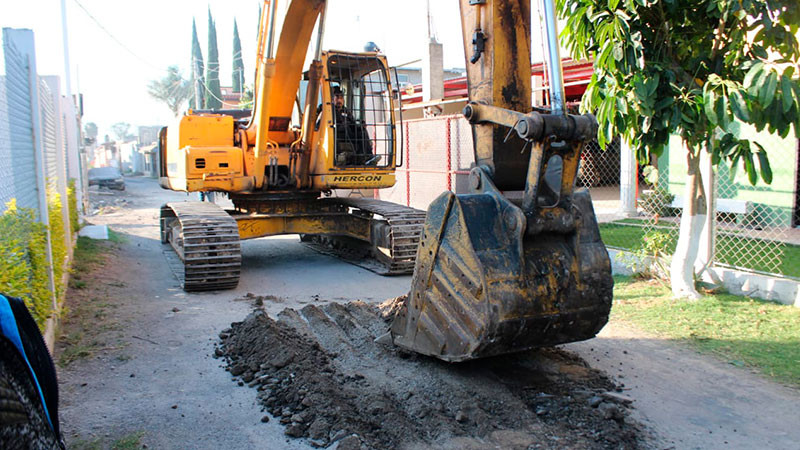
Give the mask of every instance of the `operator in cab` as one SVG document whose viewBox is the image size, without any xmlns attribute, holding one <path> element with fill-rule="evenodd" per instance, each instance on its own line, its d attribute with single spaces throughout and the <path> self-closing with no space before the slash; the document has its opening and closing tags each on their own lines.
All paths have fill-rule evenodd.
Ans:
<svg viewBox="0 0 800 450">
<path fill-rule="evenodd" d="M 345 105 L 344 94 L 340 86 L 334 86 L 332 90 L 334 111 L 334 121 L 336 141 L 336 164 L 341 166 L 358 165 L 368 165 L 377 163 L 377 158 L 374 157 L 371 139 L 365 127 L 354 118 L 351 112 Z"/>
</svg>

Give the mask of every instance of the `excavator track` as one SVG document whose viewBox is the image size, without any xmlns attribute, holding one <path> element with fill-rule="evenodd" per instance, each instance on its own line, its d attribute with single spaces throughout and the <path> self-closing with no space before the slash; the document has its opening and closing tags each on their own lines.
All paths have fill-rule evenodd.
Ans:
<svg viewBox="0 0 800 450">
<path fill-rule="evenodd" d="M 215 204 L 208 202 L 178 202 L 162 205 L 160 222 L 162 243 L 171 245 L 182 263 L 176 271 L 184 289 L 189 292 L 230 289 L 237 287 L 241 268 L 241 250 L 237 223 L 227 212 Z"/>
<path fill-rule="evenodd" d="M 320 252 L 334 256 L 381 275 L 403 275 L 413 273 L 419 242 L 427 212 L 421 210 L 380 200 L 360 198 L 337 198 L 328 200 L 353 209 L 352 214 L 366 214 L 373 218 L 373 241 L 368 252 L 355 247 L 353 240 L 331 236 L 314 236 L 310 239 L 304 239 L 307 245 Z"/>
</svg>

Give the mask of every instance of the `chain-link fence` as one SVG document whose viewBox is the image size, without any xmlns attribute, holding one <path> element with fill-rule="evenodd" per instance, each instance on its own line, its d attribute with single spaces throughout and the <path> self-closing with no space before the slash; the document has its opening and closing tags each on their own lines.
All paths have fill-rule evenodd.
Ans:
<svg viewBox="0 0 800 450">
<path fill-rule="evenodd" d="M 800 232 L 797 228 L 798 188 L 798 141 L 794 136 L 784 139 L 777 136 L 749 131 L 749 135 L 768 150 L 773 172 L 772 184 L 768 185 L 761 180 L 755 186 L 751 185 L 742 169 L 732 172 L 724 163 L 712 169 L 713 175 L 712 199 L 714 208 L 711 257 L 714 265 L 734 268 L 746 271 L 781 275 L 800 279 Z M 657 251 L 666 256 L 674 253 L 679 235 L 686 178 L 686 149 L 674 137 L 669 147 L 653 165 L 653 183 L 649 185 L 645 181 L 639 183 L 638 215 L 600 225 L 604 240 L 608 246 L 631 250 L 648 249 L 650 254 Z"/>
<path fill-rule="evenodd" d="M 443 192 L 449 190 L 458 193 L 468 193 L 468 179 L 469 171 L 474 161 L 471 127 L 464 117 L 458 115 L 404 121 L 402 130 L 404 146 L 404 165 L 396 170 L 397 181 L 394 187 L 380 191 L 379 195 L 381 199 L 422 209 L 427 209 L 428 204 Z"/>
<path fill-rule="evenodd" d="M 427 208 L 428 204 L 445 190 L 461 193 L 468 193 L 468 174 L 474 162 L 472 128 L 462 114 L 404 121 L 402 128 L 405 160 L 403 166 L 397 170 L 397 184 L 392 188 L 383 190 L 378 194 L 382 199 L 423 209 Z M 591 189 L 596 210 L 608 213 L 615 212 L 619 207 L 620 144 L 618 139 L 610 143 L 605 150 L 600 148 L 595 140 L 588 144 L 583 153 L 577 184 Z"/>
<path fill-rule="evenodd" d="M 773 175 L 772 184 L 766 185 L 761 181 L 755 186 L 751 186 L 743 169 L 733 174 L 724 164 L 714 169 L 714 222 L 713 260 L 715 265 L 800 278 L 800 208 L 800 171 L 798 139 L 792 135 L 785 139 L 743 127 L 742 135 L 758 140 L 769 152 Z M 629 175 L 636 200 L 636 213 L 629 217 L 622 217 L 620 199 L 621 160 L 625 160 L 620 140 L 616 138 L 602 150 L 596 142 L 590 142 L 583 151 L 577 185 L 590 189 L 604 242 L 610 247 L 635 251 L 646 248 L 649 253 L 658 252 L 664 255 L 672 255 L 678 240 L 686 175 L 686 150 L 676 137 L 660 157 L 652 161 L 651 169 L 633 165 Z M 461 115 L 404 121 L 402 132 L 405 145 L 405 163 L 397 172 L 397 184 L 391 189 L 382 190 L 378 195 L 383 199 L 423 209 L 443 191 L 448 190 L 458 193 L 468 193 L 468 173 L 474 161 L 471 127 Z"/>
<path fill-rule="evenodd" d="M 717 214 L 714 253 L 715 263 L 760 272 L 773 273 L 800 278 L 800 230 L 796 229 L 797 223 L 794 219 L 797 213 L 798 171 L 798 141 L 793 135 L 786 139 L 766 133 L 755 133 L 753 129 L 740 132 L 757 140 L 768 152 L 773 174 L 772 182 L 769 186 L 761 180 L 753 187 L 742 169 L 733 174 L 728 167 L 722 165 L 716 169 L 715 203 Z"/>
</svg>

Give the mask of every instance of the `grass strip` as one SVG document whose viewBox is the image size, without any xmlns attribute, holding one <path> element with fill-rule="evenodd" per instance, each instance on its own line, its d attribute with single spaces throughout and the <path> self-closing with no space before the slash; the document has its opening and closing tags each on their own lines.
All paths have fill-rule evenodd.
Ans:
<svg viewBox="0 0 800 450">
<path fill-rule="evenodd" d="M 757 300 L 728 294 L 716 294 L 706 295 L 700 300 L 692 302 L 673 299 L 669 290 L 654 281 L 639 280 L 630 277 L 616 276 L 612 314 L 613 319 L 632 323 L 639 328 L 666 338 L 689 344 L 701 351 L 714 354 L 733 365 L 751 367 L 779 381 L 800 387 L 800 308 Z"/>
</svg>

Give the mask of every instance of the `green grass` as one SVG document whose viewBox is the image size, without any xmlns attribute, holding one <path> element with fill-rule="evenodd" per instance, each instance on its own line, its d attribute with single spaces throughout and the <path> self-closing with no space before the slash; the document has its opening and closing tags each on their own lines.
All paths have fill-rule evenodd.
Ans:
<svg viewBox="0 0 800 450">
<path fill-rule="evenodd" d="M 688 343 L 703 352 L 712 353 L 734 365 L 751 367 L 782 382 L 800 386 L 800 309 L 728 294 L 706 295 L 703 299 L 693 302 L 673 300 L 668 289 L 655 282 L 619 276 L 615 278 L 614 301 L 611 319 L 629 322 L 644 330 L 666 338 Z"/>
<path fill-rule="evenodd" d="M 145 434 L 144 430 L 136 432 L 130 433 L 116 440 L 109 445 L 104 443 L 103 439 L 97 439 L 90 441 L 80 440 L 70 443 L 69 448 L 77 450 L 99 450 L 107 448 L 114 450 L 133 450 L 142 448 L 141 440 Z"/>
<path fill-rule="evenodd" d="M 723 234 L 717 234 L 716 260 L 721 263 L 767 273 L 775 273 L 776 267 L 769 262 L 770 256 L 780 252 L 780 262 L 776 269 L 782 274 L 791 277 L 800 278 L 800 246 L 789 244 L 777 244 L 773 241 L 740 237 Z M 605 244 L 611 247 L 634 250 L 639 248 L 643 237 L 647 231 L 644 227 L 624 225 L 633 222 L 618 221 L 600 224 L 601 236 Z M 668 254 L 674 253 L 677 242 L 677 233 L 671 233 L 667 249 Z M 664 229 L 657 232 L 666 233 L 670 231 Z M 665 223 L 665 227 L 676 227 Z"/>
<path fill-rule="evenodd" d="M 66 367 L 76 361 L 90 357 L 100 349 L 105 348 L 106 344 L 97 339 L 99 334 L 115 327 L 117 323 L 109 317 L 109 308 L 114 307 L 105 300 L 104 286 L 98 286 L 96 281 L 97 273 L 107 261 L 110 254 L 119 247 L 119 243 L 92 239 L 85 237 L 79 237 L 76 246 L 70 276 L 68 297 L 63 312 L 64 319 L 58 341 L 57 364 L 61 367 Z"/>
<path fill-rule="evenodd" d="M 128 237 L 124 234 L 115 231 L 110 228 L 108 230 L 108 235 L 109 241 L 110 241 L 116 244 L 120 244 L 127 243 L 128 241 Z"/>
</svg>

